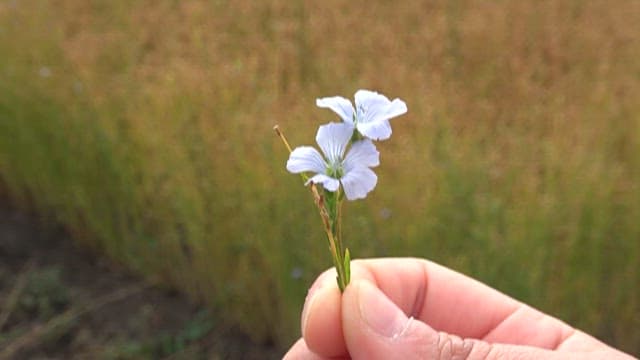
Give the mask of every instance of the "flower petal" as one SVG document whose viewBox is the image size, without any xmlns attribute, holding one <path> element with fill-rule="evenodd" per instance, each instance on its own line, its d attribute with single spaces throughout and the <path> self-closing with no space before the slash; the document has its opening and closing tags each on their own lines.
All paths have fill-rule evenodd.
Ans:
<svg viewBox="0 0 640 360">
<path fill-rule="evenodd" d="M 374 91 L 366 90 L 361 89 L 356 92 L 354 97 L 356 109 L 358 109 L 362 107 L 367 108 L 372 108 L 386 106 L 390 104 L 390 100 L 385 96 L 381 94 Z"/>
<path fill-rule="evenodd" d="M 375 121 L 384 116 L 390 103 L 389 99 L 379 93 L 367 90 L 358 90 L 355 95 L 355 103 L 357 122 L 360 123 L 365 123 Z"/>
<path fill-rule="evenodd" d="M 359 90 L 355 95 L 355 99 L 358 123 L 365 123 L 383 121 L 403 114 L 407 112 L 407 107 L 405 102 L 397 98 L 391 101 L 383 95 L 376 92 L 365 90 Z"/>
<path fill-rule="evenodd" d="M 377 183 L 377 176 L 370 168 L 359 166 L 352 169 L 348 172 L 341 179 L 346 198 L 349 200 L 353 200 L 365 198 L 368 192 L 374 189 Z"/>
<path fill-rule="evenodd" d="M 307 181 L 305 185 L 308 185 L 309 183 L 322 184 L 326 190 L 333 192 L 335 192 L 339 187 L 340 182 L 336 179 L 328 176 L 324 174 L 316 174 L 316 175 L 312 177 Z"/>
<path fill-rule="evenodd" d="M 339 96 L 330 97 L 320 98 L 316 99 L 316 106 L 323 108 L 328 108 L 332 110 L 339 115 L 342 120 L 346 122 L 352 123 L 353 121 L 354 109 L 351 101 L 345 98 Z"/>
<path fill-rule="evenodd" d="M 324 172 L 326 168 L 326 164 L 322 156 L 315 148 L 308 146 L 301 146 L 303 147 L 298 147 L 292 151 L 286 165 L 287 171 L 294 173 L 308 172 L 320 173 Z"/>
<path fill-rule="evenodd" d="M 329 123 L 319 127 L 316 137 L 316 141 L 325 155 L 330 164 L 341 160 L 344 154 L 347 145 L 353 134 L 354 129 L 352 124 L 348 123 Z"/>
<path fill-rule="evenodd" d="M 374 167 L 379 165 L 379 153 L 372 141 L 368 139 L 354 142 L 345 157 L 344 164 L 345 172 L 349 172 L 352 169 L 359 166 Z"/>
<path fill-rule="evenodd" d="M 392 130 L 388 120 L 381 120 L 383 121 L 367 122 L 358 122 L 357 127 L 359 132 L 366 137 L 373 140 L 385 140 L 389 138 L 392 134 Z"/>
<path fill-rule="evenodd" d="M 386 119 L 390 119 L 397 116 L 404 114 L 408 111 L 407 106 L 405 102 L 397 98 L 391 102 L 387 108 L 385 113 Z"/>
</svg>

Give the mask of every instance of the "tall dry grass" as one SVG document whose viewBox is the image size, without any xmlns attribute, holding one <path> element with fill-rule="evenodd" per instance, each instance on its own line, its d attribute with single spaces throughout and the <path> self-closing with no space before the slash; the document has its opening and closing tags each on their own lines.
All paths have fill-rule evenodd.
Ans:
<svg viewBox="0 0 640 360">
<path fill-rule="evenodd" d="M 260 339 L 285 345 L 297 335 L 299 309 L 310 281 L 331 261 L 309 196 L 296 177 L 283 170 L 287 154 L 270 130 L 278 122 L 293 144 L 311 144 L 317 126 L 336 117 L 314 106 L 315 97 L 334 95 L 350 96 L 358 88 L 371 88 L 407 101 L 410 114 L 393 120 L 394 136 L 379 146 L 382 154 L 378 187 L 367 200 L 347 204 L 344 235 L 355 256 L 423 256 L 469 274 L 580 327 L 632 353 L 640 354 L 640 220 L 640 6 L 633 2 L 583 1 L 488 2 L 459 0 L 395 2 L 334 1 L 115 1 L 2 1 L 0 9 L 0 183 L 20 203 L 29 204 L 67 226 L 78 239 L 150 277 L 159 278 L 209 302 L 223 320 L 242 327 Z"/>
</svg>

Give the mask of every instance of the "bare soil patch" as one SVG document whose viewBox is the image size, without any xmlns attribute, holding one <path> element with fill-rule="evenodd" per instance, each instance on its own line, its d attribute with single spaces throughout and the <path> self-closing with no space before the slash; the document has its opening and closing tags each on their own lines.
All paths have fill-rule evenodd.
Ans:
<svg viewBox="0 0 640 360">
<path fill-rule="evenodd" d="M 61 228 L 47 225 L 35 217 L 12 209 L 6 201 L 0 200 L 0 359 L 277 359 L 282 355 L 270 344 L 255 344 L 244 334 L 216 320 L 216 316 L 203 307 L 188 300 L 177 292 L 150 285 L 118 266 L 85 249 L 79 248 Z"/>
</svg>

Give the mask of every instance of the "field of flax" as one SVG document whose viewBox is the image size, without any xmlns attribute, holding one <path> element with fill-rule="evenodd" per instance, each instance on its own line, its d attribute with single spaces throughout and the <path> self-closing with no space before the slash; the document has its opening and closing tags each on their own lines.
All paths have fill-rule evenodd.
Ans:
<svg viewBox="0 0 640 360">
<path fill-rule="evenodd" d="M 331 111 L 315 108 L 315 97 L 338 95 L 349 97 L 361 87 L 406 100 L 410 113 L 392 121 L 395 136 L 380 145 L 379 184 L 366 200 L 345 204 L 344 237 L 354 257 L 387 256 L 424 256 L 477 278 L 632 353 L 640 354 L 640 35 L 640 5 L 631 1 L 578 1 L 492 2 L 474 1 L 216 1 L 30 1 L 0 0 L 0 186 L 17 203 L 31 207 L 65 225 L 80 243 L 93 247 L 148 277 L 164 281 L 208 302 L 223 320 L 243 328 L 259 341 L 273 341 L 284 347 L 297 336 L 300 308 L 311 280 L 331 263 L 319 218 L 300 178 L 285 172 L 287 152 L 271 130 L 277 122 L 294 145 L 312 144 L 317 125 L 337 119 Z"/>
</svg>

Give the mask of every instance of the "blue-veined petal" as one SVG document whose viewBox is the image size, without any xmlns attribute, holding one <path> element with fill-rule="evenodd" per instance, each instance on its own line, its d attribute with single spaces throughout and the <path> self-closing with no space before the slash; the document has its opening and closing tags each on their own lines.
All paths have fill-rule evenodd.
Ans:
<svg viewBox="0 0 640 360">
<path fill-rule="evenodd" d="M 336 179 L 328 176 L 324 174 L 316 174 L 308 180 L 305 184 L 306 186 L 310 183 L 318 184 L 322 184 L 326 190 L 333 192 L 337 191 L 339 187 L 340 182 Z"/>
<path fill-rule="evenodd" d="M 388 120 L 380 120 L 382 121 L 368 122 L 359 122 L 357 125 L 358 131 L 364 136 L 373 140 L 385 140 L 389 138 L 392 134 L 392 130 L 390 124 Z"/>
<path fill-rule="evenodd" d="M 408 111 L 407 106 L 405 102 L 397 98 L 391 102 L 387 108 L 384 116 L 388 119 L 404 114 Z"/>
<path fill-rule="evenodd" d="M 340 180 L 343 186 L 345 195 L 348 200 L 353 200 L 365 198 L 368 192 L 374 189 L 377 183 L 377 176 L 372 170 L 364 166 L 360 166 L 350 169 Z"/>
<path fill-rule="evenodd" d="M 379 153 L 372 141 L 368 139 L 364 139 L 353 143 L 346 155 L 344 161 L 344 168 L 345 172 L 349 172 L 352 169 L 359 166 L 374 167 L 379 165 Z"/>
<path fill-rule="evenodd" d="M 354 115 L 354 110 L 353 106 L 349 100 L 345 98 L 338 96 L 328 97 L 316 99 L 316 106 L 323 108 L 328 108 L 338 114 L 343 121 L 352 123 Z"/>
<path fill-rule="evenodd" d="M 329 123 L 319 127 L 316 137 L 316 141 L 322 150 L 330 164 L 340 161 L 343 157 L 347 145 L 353 134 L 354 127 L 349 123 Z"/>
<path fill-rule="evenodd" d="M 326 168 L 326 164 L 322 156 L 315 148 L 307 146 L 301 146 L 303 147 L 298 147 L 292 151 L 286 165 L 287 171 L 294 173 L 309 172 L 320 173 L 324 172 Z"/>
<path fill-rule="evenodd" d="M 391 102 L 387 97 L 383 95 L 373 91 L 367 90 L 358 90 L 355 94 L 355 107 L 357 111 L 364 109 L 371 111 L 373 110 L 386 108 Z"/>
<path fill-rule="evenodd" d="M 356 119 L 357 124 L 374 122 L 385 118 L 386 111 L 390 103 L 391 103 L 387 97 L 376 92 L 365 90 L 358 90 L 355 95 Z"/>
<path fill-rule="evenodd" d="M 355 100 L 357 115 L 357 122 L 362 123 L 375 122 L 389 119 L 403 114 L 407 112 L 406 104 L 401 100 L 396 98 L 392 102 L 385 96 L 376 92 L 365 90 L 358 90 L 355 95 Z"/>
</svg>

